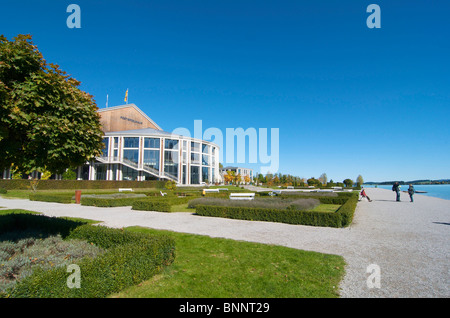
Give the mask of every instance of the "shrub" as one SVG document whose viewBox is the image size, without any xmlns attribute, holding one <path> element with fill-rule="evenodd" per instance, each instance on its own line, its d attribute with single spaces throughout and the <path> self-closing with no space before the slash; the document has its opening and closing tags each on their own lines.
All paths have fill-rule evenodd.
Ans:
<svg viewBox="0 0 450 318">
<path fill-rule="evenodd" d="M 294 208 L 280 209 L 275 209 L 255 207 L 232 206 L 196 205 L 196 211 L 198 215 L 231 218 L 235 219 L 252 220 L 276 222 L 317 226 L 334 227 L 344 227 L 350 225 L 352 221 L 358 198 L 357 193 L 345 194 L 334 199 L 341 201 L 345 201 L 343 205 L 335 212 L 326 212 L 302 211 Z M 321 197 L 320 202 L 324 198 L 328 200 L 333 198 L 327 197 Z"/>
<path fill-rule="evenodd" d="M 71 203 L 72 201 L 72 195 L 70 194 L 55 194 L 35 193 L 31 193 L 29 196 L 30 201 L 41 201 L 46 202 L 67 203 Z"/>
<path fill-rule="evenodd" d="M 40 297 L 48 298 L 81 297 L 88 298 L 105 297 L 124 288 L 141 282 L 150 278 L 164 267 L 172 263 L 175 256 L 175 245 L 174 240 L 164 235 L 151 235 L 140 233 L 133 233 L 117 229 L 112 229 L 99 226 L 83 225 L 71 230 L 65 238 L 70 239 L 85 240 L 107 251 L 95 258 L 84 258 L 76 264 L 80 267 L 81 275 L 81 288 L 75 288 L 71 289 L 67 287 L 68 274 L 65 267 L 61 267 L 46 271 L 39 268 L 30 275 L 17 283 L 14 289 L 9 292 L 11 297 L 35 298 Z M 25 227 L 48 222 L 55 225 L 53 218 L 31 215 L 6 215 L 9 226 L 15 228 L 19 225 Z M 29 220 L 28 224 L 22 224 L 17 217 Z M 59 220 L 55 223 L 69 221 Z M 35 221 L 31 225 L 29 221 Z"/>
<path fill-rule="evenodd" d="M 166 212 L 171 212 L 171 207 L 174 205 L 186 204 L 189 200 L 193 199 L 189 197 L 171 197 L 149 197 L 145 199 L 139 199 L 134 201 L 132 207 L 133 210 L 151 211 Z"/>
<path fill-rule="evenodd" d="M 7 190 L 3 188 L 0 188 L 0 194 L 7 194 Z"/>
<path fill-rule="evenodd" d="M 167 202 L 156 200 L 137 200 L 133 202 L 132 209 L 135 210 L 150 211 L 167 212 L 171 212 L 171 206 L 172 206 L 167 200 Z"/>
<path fill-rule="evenodd" d="M 199 205 L 227 206 L 230 207 L 249 207 L 258 208 L 281 209 L 285 209 L 289 208 L 299 210 L 306 210 L 311 209 L 320 204 L 319 200 L 312 198 L 295 198 L 287 199 L 283 200 L 279 198 L 257 198 L 253 200 L 235 200 L 215 198 L 200 198 L 189 201 L 188 208 L 194 208 Z"/>
</svg>

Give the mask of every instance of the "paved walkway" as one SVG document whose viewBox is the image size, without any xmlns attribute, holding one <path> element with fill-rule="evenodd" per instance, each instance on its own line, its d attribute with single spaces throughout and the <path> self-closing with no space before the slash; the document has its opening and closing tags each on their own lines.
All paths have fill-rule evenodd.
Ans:
<svg viewBox="0 0 450 318">
<path fill-rule="evenodd" d="M 133 211 L 130 207 L 108 208 L 101 208 L 7 199 L 0 198 L 0 207 L 28 209 L 50 216 L 68 216 L 92 219 L 104 222 L 105 226 L 116 227 L 139 226 L 241 240 L 286 246 L 299 249 L 342 255 L 347 263 L 345 276 L 340 287 L 341 297 L 450 297 L 450 261 L 450 200 L 437 199 L 421 195 L 415 195 L 415 203 L 410 203 L 406 194 L 402 194 L 402 202 L 394 202 L 395 195 L 392 191 L 381 189 L 365 189 L 372 202 L 362 201 L 358 203 L 353 223 L 350 227 L 341 229 L 294 225 L 266 222 L 232 220 L 228 219 L 196 216 L 189 213 L 170 213 Z M 380 287 L 369 288 L 366 281 L 375 282 L 366 271 L 371 264 L 376 264 L 380 270 Z"/>
</svg>

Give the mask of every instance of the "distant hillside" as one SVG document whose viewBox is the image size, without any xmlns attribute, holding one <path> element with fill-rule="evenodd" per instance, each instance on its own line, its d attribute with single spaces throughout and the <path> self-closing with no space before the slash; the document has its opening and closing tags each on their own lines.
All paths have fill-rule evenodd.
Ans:
<svg viewBox="0 0 450 318">
<path fill-rule="evenodd" d="M 403 181 L 399 181 L 398 180 L 399 184 L 445 184 L 450 184 L 450 179 L 440 179 L 438 180 L 421 180 Z M 391 185 L 398 181 L 382 181 L 384 182 L 366 182 L 363 184 L 370 185 Z"/>
</svg>

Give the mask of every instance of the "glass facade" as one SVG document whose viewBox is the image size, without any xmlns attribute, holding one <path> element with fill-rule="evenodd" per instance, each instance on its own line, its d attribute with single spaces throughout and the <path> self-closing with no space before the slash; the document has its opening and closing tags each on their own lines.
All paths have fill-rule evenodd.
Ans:
<svg viewBox="0 0 450 318">
<path fill-rule="evenodd" d="M 94 170 L 90 170 L 90 163 L 80 168 L 78 178 L 87 180 L 91 178 L 98 180 L 146 180 L 171 179 L 183 184 L 196 184 L 213 182 L 217 179 L 215 173 L 216 156 L 217 151 L 216 147 L 210 144 L 183 139 L 146 136 L 112 136 L 103 138 L 104 147 L 101 156 L 103 161 L 95 163 Z"/>
</svg>

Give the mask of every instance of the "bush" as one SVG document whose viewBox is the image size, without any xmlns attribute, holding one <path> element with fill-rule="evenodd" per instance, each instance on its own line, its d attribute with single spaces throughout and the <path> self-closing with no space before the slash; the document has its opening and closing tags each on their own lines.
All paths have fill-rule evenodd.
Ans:
<svg viewBox="0 0 450 318">
<path fill-rule="evenodd" d="M 132 206 L 134 201 L 147 195 L 143 194 L 126 194 L 118 193 L 116 194 L 92 195 L 82 195 L 80 204 L 82 205 L 88 206 L 105 207 Z"/>
<path fill-rule="evenodd" d="M 318 199 L 310 198 L 293 198 L 288 199 L 272 198 L 257 198 L 253 200 L 235 200 L 215 198 L 200 198 L 189 201 L 188 208 L 194 208 L 199 205 L 227 206 L 230 207 L 249 207 L 258 208 L 281 209 L 287 209 L 289 208 L 299 210 L 307 210 L 311 209 L 320 204 L 320 202 Z"/>
<path fill-rule="evenodd" d="M 99 226 L 83 225 L 71 230 L 65 238 L 69 240 L 75 239 L 88 241 L 107 251 L 95 258 L 84 258 L 76 264 L 80 267 L 81 277 L 81 288 L 67 288 L 67 280 L 69 276 L 65 267 L 56 268 L 48 271 L 38 269 L 29 276 L 17 283 L 14 289 L 10 291 L 10 297 L 39 298 L 37 297 L 49 298 L 82 297 L 86 298 L 105 297 L 126 287 L 137 284 L 150 278 L 164 267 L 172 263 L 175 256 L 175 245 L 174 240 L 164 235 L 151 235 L 140 233 L 133 233 L 117 229 L 112 229 Z M 56 223 L 66 222 L 73 228 L 73 223 L 63 219 L 55 220 L 44 216 L 26 215 L 4 215 L 4 220 L 8 228 L 27 227 L 49 223 L 53 225 L 52 230 Z M 68 225 L 64 225 L 64 229 L 68 230 Z"/>
<path fill-rule="evenodd" d="M 7 190 L 3 188 L 0 188 L 0 194 L 7 194 Z"/>
<path fill-rule="evenodd" d="M 70 194 L 53 194 L 37 193 L 33 193 L 29 195 L 30 202 L 31 201 L 40 201 L 47 202 L 66 203 L 71 203 L 72 201 L 72 195 Z"/>
<path fill-rule="evenodd" d="M 174 205 L 178 205 L 187 203 L 193 198 L 187 197 L 158 197 L 152 198 L 150 197 L 145 199 L 135 200 L 132 206 L 132 210 L 152 211 L 163 212 L 171 212 L 171 207 Z"/>
<path fill-rule="evenodd" d="M 137 200 L 133 202 L 132 209 L 135 210 L 149 211 L 166 212 L 171 212 L 171 208 L 172 206 L 167 200 L 166 202 L 157 200 Z"/>
<path fill-rule="evenodd" d="M 284 209 L 276 209 L 252 207 L 232 206 L 196 205 L 196 211 L 198 215 L 248 220 L 266 221 L 316 226 L 335 227 L 339 228 L 350 225 L 352 221 L 358 198 L 357 193 L 351 193 L 333 199 L 346 202 L 335 212 L 326 212 L 304 211 L 292 208 Z M 333 198 L 327 197 L 323 197 L 328 200 Z M 323 204 L 321 196 L 320 200 Z"/>
</svg>

